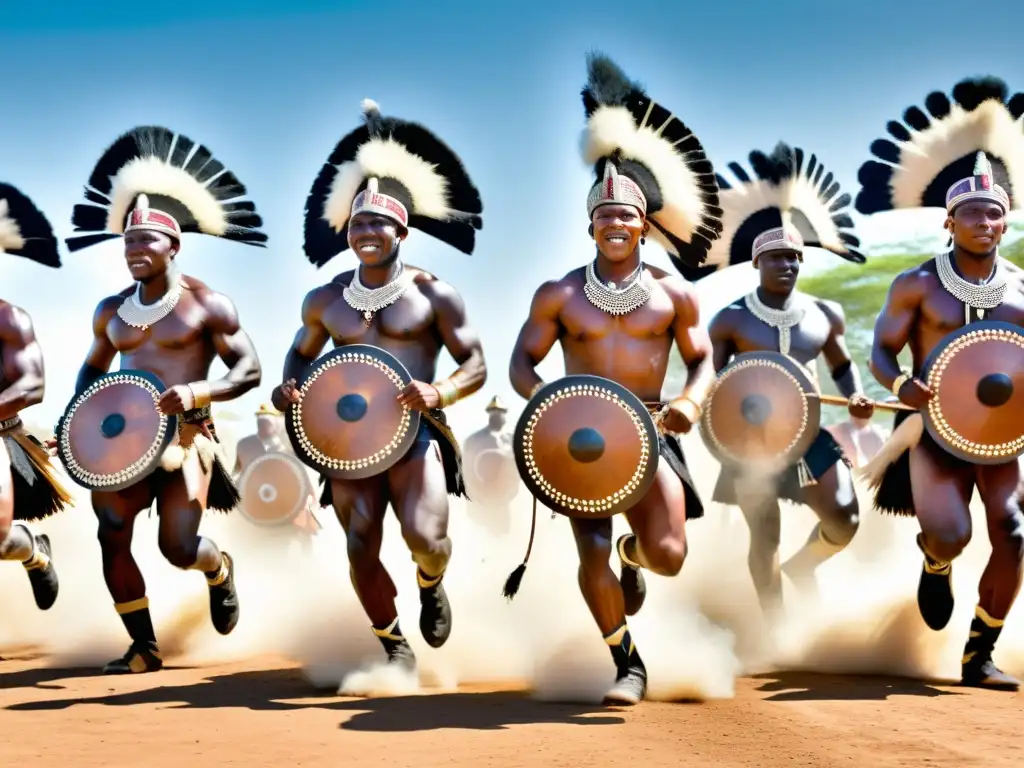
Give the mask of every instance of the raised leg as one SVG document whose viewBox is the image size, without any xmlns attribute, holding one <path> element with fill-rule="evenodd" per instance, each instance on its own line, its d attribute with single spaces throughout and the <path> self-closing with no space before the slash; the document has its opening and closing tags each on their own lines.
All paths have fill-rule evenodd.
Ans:
<svg viewBox="0 0 1024 768">
<path fill-rule="evenodd" d="M 681 480 L 666 462 L 661 462 L 654 483 L 643 499 L 625 514 L 633 533 L 619 538 L 617 548 L 621 565 L 620 582 L 622 586 L 626 615 L 635 615 L 641 608 L 646 596 L 646 586 L 641 568 L 669 577 L 677 575 L 681 569 L 687 553 L 685 493 Z"/>
<path fill-rule="evenodd" d="M 44 535 L 35 536 L 26 523 L 13 521 L 15 502 L 9 455 L 4 447 L 0 444 L 0 559 L 20 562 L 26 570 L 37 607 L 46 611 L 55 603 L 59 589 L 58 577 L 51 557 L 52 553 L 48 537 Z"/>
<path fill-rule="evenodd" d="M 211 620 L 216 630 L 223 635 L 229 634 L 236 626 L 240 616 L 240 607 L 234 580 L 234 564 L 230 554 L 222 553 L 211 539 L 199 536 L 198 531 L 204 510 L 199 500 L 190 500 L 183 473 L 179 471 L 164 476 L 157 493 L 157 509 L 159 516 L 159 528 L 158 541 L 161 552 L 171 565 L 184 570 L 198 570 L 204 574 L 208 583 Z"/>
<path fill-rule="evenodd" d="M 938 631 L 946 626 L 953 612 L 954 602 L 951 580 L 951 562 L 960 555 L 971 539 L 972 527 L 969 505 L 974 485 L 973 469 L 968 466 L 953 465 L 941 457 L 936 457 L 930 452 L 940 450 L 923 443 L 912 449 L 910 456 L 911 490 L 921 532 L 918 537 L 918 544 L 925 556 L 918 589 L 918 604 L 923 620 L 932 629 Z"/>
<path fill-rule="evenodd" d="M 804 546 L 783 565 L 782 569 L 798 587 L 808 592 L 816 592 L 815 572 L 818 566 L 848 546 L 857 532 L 859 525 L 859 510 L 852 475 L 845 463 L 838 462 L 822 475 L 814 485 L 807 486 L 802 489 L 802 501 L 818 515 L 819 521 Z"/>
<path fill-rule="evenodd" d="M 443 585 L 443 577 L 452 552 L 452 543 L 448 533 L 449 508 L 444 469 L 439 448 L 434 441 L 419 440 L 402 460 L 388 472 L 388 485 L 393 507 L 400 522 L 403 537 L 417 566 L 417 577 L 421 603 L 420 628 L 424 638 L 431 647 L 438 648 L 446 642 L 451 633 L 452 615 L 451 607 Z"/>
</svg>

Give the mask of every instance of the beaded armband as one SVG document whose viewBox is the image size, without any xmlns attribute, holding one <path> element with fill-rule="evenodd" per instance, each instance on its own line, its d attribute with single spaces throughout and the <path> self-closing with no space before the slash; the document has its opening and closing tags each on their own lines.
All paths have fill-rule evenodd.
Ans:
<svg viewBox="0 0 1024 768">
<path fill-rule="evenodd" d="M 450 378 L 437 382 L 432 385 L 437 391 L 440 399 L 440 403 L 439 407 L 443 409 L 452 405 L 459 400 L 459 391 L 457 386 Z"/>
<path fill-rule="evenodd" d="M 909 371 L 903 369 L 893 382 L 891 391 L 898 399 L 900 390 L 905 383 L 913 378 L 913 374 Z"/>
</svg>

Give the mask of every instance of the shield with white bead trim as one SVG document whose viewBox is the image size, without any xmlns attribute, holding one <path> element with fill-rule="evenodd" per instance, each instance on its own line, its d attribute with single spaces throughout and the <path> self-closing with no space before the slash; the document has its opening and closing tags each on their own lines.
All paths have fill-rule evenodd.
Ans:
<svg viewBox="0 0 1024 768">
<path fill-rule="evenodd" d="M 358 479 L 374 476 L 386 471 L 404 457 L 415 441 L 420 427 L 421 413 L 398 402 L 398 396 L 412 381 L 412 377 L 403 364 L 392 354 L 376 346 L 359 344 L 339 347 L 313 361 L 297 384 L 300 401 L 287 409 L 286 428 L 297 457 L 322 475 L 339 479 Z"/>
<path fill-rule="evenodd" d="M 305 509 L 314 490 L 305 465 L 289 454 L 275 451 L 263 454 L 252 461 L 241 475 L 237 484 L 241 500 L 239 509 L 250 522 L 262 527 L 275 527 L 289 524 Z"/>
<path fill-rule="evenodd" d="M 766 351 L 739 354 L 720 372 L 705 398 L 700 423 L 701 436 L 710 453 L 723 464 L 741 467 L 752 474 L 771 474 L 798 462 L 810 447 L 819 432 L 821 403 L 817 385 L 803 366 L 791 357 L 775 352 Z"/>
<path fill-rule="evenodd" d="M 530 400 L 517 423 L 513 443 L 517 466 L 522 480 L 537 500 L 554 512 L 573 518 L 608 518 L 632 508 L 642 499 L 654 482 L 659 462 L 659 435 L 654 419 L 642 401 L 626 388 L 605 378 L 591 375 L 570 375 L 545 385 Z"/>
<path fill-rule="evenodd" d="M 921 378 L 934 394 L 922 413 L 927 432 L 944 450 L 956 457 L 975 464 L 999 464 L 1012 462 L 1024 453 L 1024 328 L 1009 323 L 996 321 L 978 321 L 969 324 L 945 336 L 930 353 L 922 368 Z"/>
<path fill-rule="evenodd" d="M 156 406 L 166 387 L 158 377 L 148 372 L 136 370 L 123 370 L 102 375 L 71 401 L 58 423 L 56 431 L 57 453 L 70 477 L 79 485 L 93 491 L 119 491 L 136 484 L 158 468 L 163 454 L 177 433 L 178 416 L 160 413 Z"/>
</svg>

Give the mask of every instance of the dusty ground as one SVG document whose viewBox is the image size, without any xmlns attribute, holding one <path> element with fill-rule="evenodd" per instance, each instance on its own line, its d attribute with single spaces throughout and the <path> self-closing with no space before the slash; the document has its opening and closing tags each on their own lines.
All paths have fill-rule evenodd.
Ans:
<svg viewBox="0 0 1024 768">
<path fill-rule="evenodd" d="M 24 654 L 0 662 L 0 719 L 2 723 L 1 764 L 180 767 L 197 758 L 208 764 L 260 766 L 283 765 L 497 766 L 578 765 L 599 760 L 602 765 L 691 766 L 916 766 L 946 763 L 961 766 L 1018 766 L 1024 764 L 1020 725 L 1024 694 L 971 691 L 904 679 L 776 673 L 738 680 L 735 699 L 699 704 L 646 703 L 631 709 L 536 702 L 507 686 L 465 686 L 460 693 L 348 700 L 313 688 L 293 664 L 274 658 L 202 668 L 170 668 L 159 674 L 127 678 L 97 677 L 95 669 L 50 669 L 43 660 Z"/>
</svg>

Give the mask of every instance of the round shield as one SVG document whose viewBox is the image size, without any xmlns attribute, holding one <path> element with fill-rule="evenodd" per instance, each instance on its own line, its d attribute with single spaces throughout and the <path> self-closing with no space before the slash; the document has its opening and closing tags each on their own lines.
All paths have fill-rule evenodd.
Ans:
<svg viewBox="0 0 1024 768">
<path fill-rule="evenodd" d="M 1024 453 L 1024 329 L 1006 322 L 983 321 L 970 324 L 949 334 L 938 343 L 925 361 L 921 376 L 934 394 L 923 413 L 925 426 L 932 438 L 950 454 L 975 464 L 998 464 L 1011 462 Z"/>
<path fill-rule="evenodd" d="M 481 503 L 506 504 L 513 500 L 520 488 L 520 479 L 514 456 L 509 452 L 491 448 L 480 452 L 471 460 L 473 489 L 470 495 L 473 500 Z"/>
<path fill-rule="evenodd" d="M 314 490 L 305 466 L 290 454 L 279 452 L 270 452 L 257 457 L 246 467 L 237 484 L 241 501 L 239 508 L 244 516 L 256 525 L 274 527 L 288 524 L 304 510 Z"/>
<path fill-rule="evenodd" d="M 335 349 L 311 363 L 298 386 L 302 400 L 288 410 L 286 420 L 287 431 L 298 458 L 323 475 L 340 479 L 357 479 L 377 475 L 387 470 L 404 456 L 415 440 L 420 426 L 420 413 L 398 402 L 397 397 L 413 379 L 404 365 L 387 351 L 371 345 L 349 345 Z"/>
<path fill-rule="evenodd" d="M 701 435 L 708 449 L 720 462 L 770 472 L 797 462 L 806 452 L 818 434 L 820 419 L 819 390 L 808 372 L 792 358 L 774 351 L 738 354 L 720 373 L 708 392 L 701 418 Z"/>
<path fill-rule="evenodd" d="M 514 436 L 516 462 L 522 480 L 537 499 L 553 511 L 571 517 L 607 518 L 630 509 L 644 496 L 654 482 L 659 460 L 658 431 L 651 415 L 641 400 L 623 386 L 601 377 L 586 375 L 571 375 L 548 384 L 535 393 L 519 419 Z"/>
<path fill-rule="evenodd" d="M 161 414 L 155 407 L 166 387 L 157 376 L 144 371 L 123 370 L 102 375 L 72 401 L 59 421 L 56 435 L 58 454 L 70 477 L 79 485 L 95 491 L 118 491 L 134 485 L 156 469 L 164 451 L 177 434 L 178 416 Z"/>
</svg>

